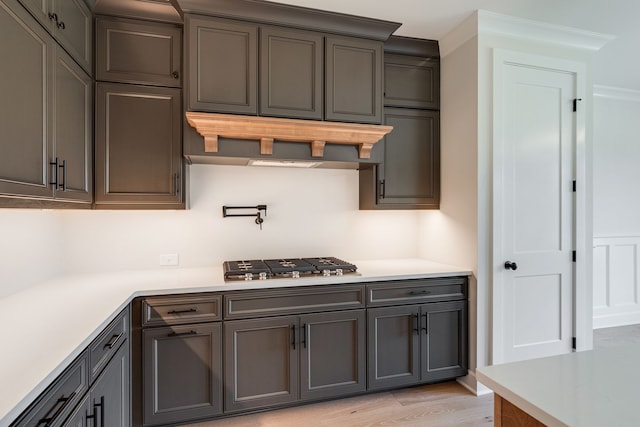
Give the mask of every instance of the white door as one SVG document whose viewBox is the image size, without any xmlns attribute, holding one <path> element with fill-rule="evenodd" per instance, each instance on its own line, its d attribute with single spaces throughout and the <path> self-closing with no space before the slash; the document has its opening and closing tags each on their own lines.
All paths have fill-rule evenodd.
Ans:
<svg viewBox="0 0 640 427">
<path fill-rule="evenodd" d="M 578 74 L 563 60 L 497 51 L 494 57 L 494 270 L 494 363 L 499 363 L 561 354 L 571 352 L 574 323 L 574 273 L 573 252 L 575 248 L 575 214 L 573 184 L 575 177 L 576 141 L 576 114 L 573 110 L 577 89 Z"/>
</svg>

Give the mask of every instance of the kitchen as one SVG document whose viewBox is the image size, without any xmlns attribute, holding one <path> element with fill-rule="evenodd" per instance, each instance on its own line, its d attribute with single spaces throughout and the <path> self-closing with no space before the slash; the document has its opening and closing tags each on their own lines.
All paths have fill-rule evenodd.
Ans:
<svg viewBox="0 0 640 427">
<path fill-rule="evenodd" d="M 225 260 L 333 254 L 350 261 L 384 259 L 425 258 L 456 265 L 466 266 L 478 275 L 486 274 L 485 248 L 489 247 L 490 236 L 478 231 L 487 220 L 485 213 L 490 207 L 485 199 L 488 184 L 481 179 L 478 189 L 467 184 L 484 176 L 486 168 L 478 164 L 482 152 L 462 159 L 447 139 L 445 130 L 453 131 L 464 110 L 457 110 L 456 123 L 447 123 L 447 95 L 451 88 L 443 81 L 442 203 L 440 211 L 358 211 L 358 173 L 352 170 L 316 169 L 302 170 L 292 169 L 196 165 L 189 167 L 189 209 L 182 211 L 133 211 L 1 210 L 0 225 L 4 243 L 2 247 L 2 293 L 7 296 L 56 276 L 128 270 L 157 269 L 160 254 L 178 254 L 180 268 L 218 266 Z M 618 122 L 625 115 L 633 115 L 633 91 L 616 91 L 598 86 L 593 100 L 594 116 L 593 159 L 594 205 L 593 209 L 594 261 L 604 261 L 603 244 L 622 252 L 620 260 L 629 260 L 628 248 L 638 232 L 634 205 L 619 205 L 637 180 L 631 159 L 637 158 L 631 139 L 630 120 Z M 491 360 L 488 294 L 479 293 L 477 313 L 474 317 L 477 349 L 471 365 L 484 366 Z M 614 321 L 615 316 L 630 324 L 637 315 L 637 304 L 615 300 L 629 295 L 629 289 L 622 284 L 622 295 L 616 293 L 607 306 L 607 297 L 594 282 L 598 303 L 594 312 L 603 314 L 594 322 Z M 222 205 L 252 205 L 266 203 L 269 208 L 262 230 L 249 219 L 222 218 Z M 618 76 L 609 79 L 602 77 L 592 79 L 599 85 L 638 89 L 637 85 Z M 603 272 L 621 272 L 624 284 L 631 266 L 624 264 L 619 268 L 596 268 L 594 277 L 604 281 Z M 440 39 L 443 50 L 442 35 L 430 37 L 417 28 L 409 36 Z M 490 280 L 479 276 L 479 291 L 484 290 Z M 450 75 L 446 58 L 443 54 L 442 75 Z M 389 10 L 375 15 L 383 19 L 394 19 Z M 620 249 L 611 240 L 612 236 L 627 244 Z M 615 171 L 624 171 L 626 180 L 619 182 Z M 456 181 L 452 176 L 459 169 L 465 172 Z M 619 134 L 615 142 L 603 135 Z M 615 34 L 613 27 L 599 32 Z M 285 194 L 281 188 L 288 188 L 294 195 Z M 595 60 L 595 71 L 603 65 Z M 459 130 L 474 133 L 473 129 L 464 128 Z M 608 203 L 596 203 L 599 197 Z M 307 192 L 308 187 L 320 193 Z M 608 56 L 603 62 L 613 63 Z"/>
</svg>

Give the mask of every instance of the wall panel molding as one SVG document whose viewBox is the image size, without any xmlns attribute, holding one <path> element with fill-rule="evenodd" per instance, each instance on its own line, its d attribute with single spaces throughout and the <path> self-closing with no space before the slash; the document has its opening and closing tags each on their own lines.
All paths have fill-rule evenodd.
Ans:
<svg viewBox="0 0 640 427">
<path fill-rule="evenodd" d="M 612 236 L 594 237 L 593 242 L 593 325 L 594 329 L 640 323 L 640 235 L 633 235 L 629 236 Z"/>
</svg>

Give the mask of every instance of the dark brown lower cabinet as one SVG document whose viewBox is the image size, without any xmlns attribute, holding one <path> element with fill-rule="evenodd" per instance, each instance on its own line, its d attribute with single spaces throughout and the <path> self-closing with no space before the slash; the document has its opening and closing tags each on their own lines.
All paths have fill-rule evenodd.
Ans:
<svg viewBox="0 0 640 427">
<path fill-rule="evenodd" d="M 442 380 L 466 375 L 468 362 L 467 349 L 467 318 L 465 301 L 448 302 L 392 307 L 373 308 L 368 310 L 368 381 L 369 389 L 380 389 Z"/>
<path fill-rule="evenodd" d="M 365 360 L 365 310 L 347 311 L 233 321 L 224 323 L 225 345 L 225 412 L 233 412 L 295 402 L 301 400 L 319 399 L 366 391 Z"/>
<path fill-rule="evenodd" d="M 130 400 L 130 366 L 129 341 L 127 340 L 116 353 L 91 388 L 89 394 L 89 413 L 86 417 L 92 422 L 87 425 L 98 427 L 121 427 L 131 425 Z M 81 425 L 79 420 L 77 425 Z"/>
<path fill-rule="evenodd" d="M 143 330 L 143 389 L 144 425 L 154 425 L 185 421 L 215 416 L 222 412 L 221 322 L 207 323 L 147 329 Z"/>
</svg>

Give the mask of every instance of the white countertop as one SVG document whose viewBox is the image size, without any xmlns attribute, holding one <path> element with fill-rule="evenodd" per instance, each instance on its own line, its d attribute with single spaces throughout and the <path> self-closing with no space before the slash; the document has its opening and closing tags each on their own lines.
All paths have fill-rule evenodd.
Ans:
<svg viewBox="0 0 640 427">
<path fill-rule="evenodd" d="M 3 326 L 0 368 L 0 427 L 8 426 L 84 349 L 134 297 L 176 293 L 229 291 L 233 290 L 351 283 L 405 279 L 470 275 L 471 271 L 458 267 L 417 259 L 397 260 L 355 261 L 360 275 L 321 277 L 224 283 L 222 267 L 188 269 L 170 268 L 147 271 L 133 271 L 88 275 L 66 276 L 53 279 L 0 299 L 0 321 Z"/>
<path fill-rule="evenodd" d="M 510 402 L 548 426 L 610 427 L 640 427 L 640 411 L 637 406 L 640 402 L 640 392 L 638 388 L 640 381 L 640 372 L 638 365 L 640 358 L 640 344 L 595 350 L 480 368 L 476 369 L 476 376 L 479 381 Z"/>
</svg>

